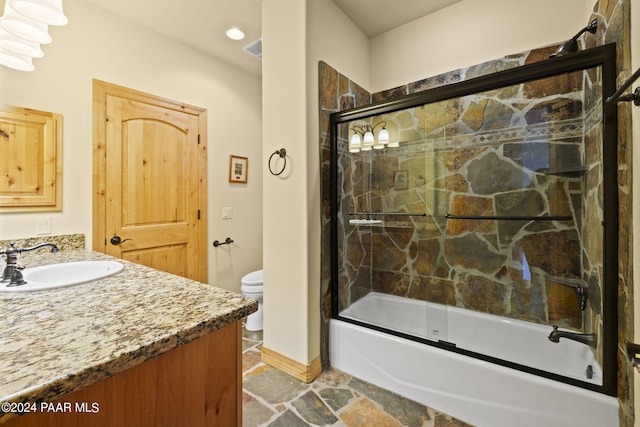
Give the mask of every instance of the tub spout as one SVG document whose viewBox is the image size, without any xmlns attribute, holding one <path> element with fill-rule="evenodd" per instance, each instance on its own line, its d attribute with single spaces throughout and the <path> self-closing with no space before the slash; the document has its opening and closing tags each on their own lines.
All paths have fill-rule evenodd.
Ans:
<svg viewBox="0 0 640 427">
<path fill-rule="evenodd" d="M 553 325 L 553 330 L 548 337 L 551 342 L 558 343 L 560 340 L 560 338 L 564 338 L 579 342 L 589 346 L 593 348 L 597 348 L 597 336 L 595 333 L 587 334 L 575 333 L 567 331 L 559 331 L 557 325 Z"/>
</svg>

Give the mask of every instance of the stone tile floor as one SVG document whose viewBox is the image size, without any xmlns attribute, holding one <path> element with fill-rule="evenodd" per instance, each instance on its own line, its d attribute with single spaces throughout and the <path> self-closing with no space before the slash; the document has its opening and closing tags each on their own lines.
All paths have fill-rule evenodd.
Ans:
<svg viewBox="0 0 640 427">
<path fill-rule="evenodd" d="M 307 384 L 261 362 L 262 333 L 243 330 L 243 427 L 302 427 L 309 426 L 384 427 L 406 426 L 411 427 L 472 427 L 465 423 L 420 404 L 331 368 L 323 372 L 311 384 Z"/>
</svg>

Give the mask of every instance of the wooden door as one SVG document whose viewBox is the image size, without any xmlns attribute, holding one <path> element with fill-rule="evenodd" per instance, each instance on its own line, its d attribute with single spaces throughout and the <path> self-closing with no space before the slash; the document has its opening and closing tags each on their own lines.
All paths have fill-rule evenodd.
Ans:
<svg viewBox="0 0 640 427">
<path fill-rule="evenodd" d="M 96 194 L 94 201 L 94 249 L 121 258 L 206 283 L 206 154 L 203 134 L 206 118 L 204 110 L 102 82 L 94 81 L 94 145 L 94 187 Z"/>
</svg>

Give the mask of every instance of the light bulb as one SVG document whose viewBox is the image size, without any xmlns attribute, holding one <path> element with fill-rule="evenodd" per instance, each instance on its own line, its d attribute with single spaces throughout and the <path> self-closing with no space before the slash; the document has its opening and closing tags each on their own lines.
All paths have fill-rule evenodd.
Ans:
<svg viewBox="0 0 640 427">
<path fill-rule="evenodd" d="M 360 135 L 356 133 L 354 133 L 350 139 L 349 150 L 352 153 L 356 153 L 360 151 L 361 143 Z"/>
<path fill-rule="evenodd" d="M 373 146 L 374 142 L 374 136 L 372 132 L 371 131 L 367 131 L 364 135 L 363 142 L 363 146 Z"/>
<path fill-rule="evenodd" d="M 388 144 L 390 139 L 388 130 L 385 129 L 387 128 L 382 128 L 384 129 L 381 129 L 378 135 L 378 143 L 383 145 Z"/>
</svg>

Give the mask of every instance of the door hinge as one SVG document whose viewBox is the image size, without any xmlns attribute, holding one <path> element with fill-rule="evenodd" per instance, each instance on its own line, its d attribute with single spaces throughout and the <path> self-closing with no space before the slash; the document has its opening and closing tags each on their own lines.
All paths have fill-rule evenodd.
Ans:
<svg viewBox="0 0 640 427">
<path fill-rule="evenodd" d="M 200 220 L 201 218 L 201 213 L 200 209 L 198 209 L 197 214 L 197 219 Z"/>
</svg>

